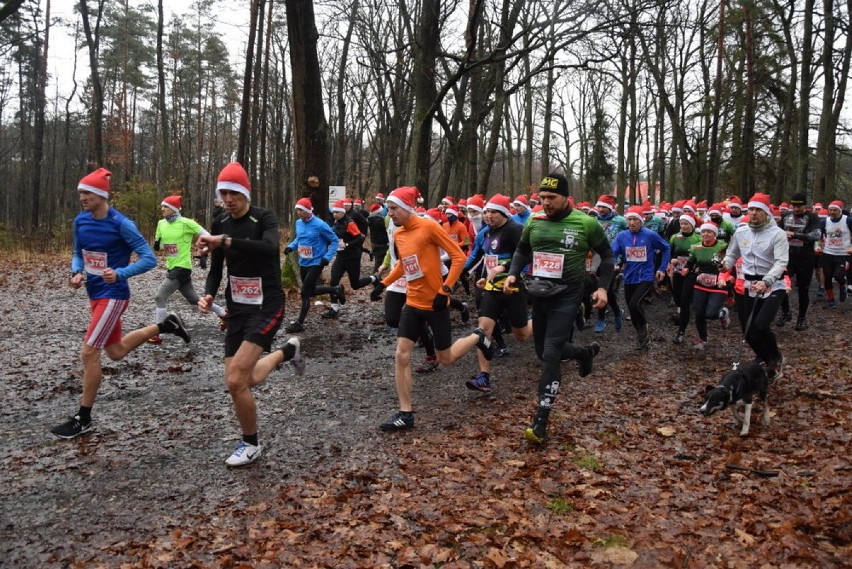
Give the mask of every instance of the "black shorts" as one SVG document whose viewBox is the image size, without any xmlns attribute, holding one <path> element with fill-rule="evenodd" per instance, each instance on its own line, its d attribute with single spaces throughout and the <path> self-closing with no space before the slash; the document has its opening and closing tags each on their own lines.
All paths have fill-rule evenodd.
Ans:
<svg viewBox="0 0 852 569">
<path fill-rule="evenodd" d="M 276 334 L 282 323 L 284 315 L 284 303 L 278 306 L 274 306 L 260 310 L 247 312 L 235 312 L 228 317 L 225 341 L 225 357 L 231 357 L 235 355 L 243 341 L 247 341 L 262 347 L 264 351 L 269 351 Z"/>
<path fill-rule="evenodd" d="M 508 295 L 498 291 L 483 291 L 480 303 L 479 316 L 489 318 L 497 322 L 505 310 L 508 314 L 509 322 L 512 328 L 523 328 L 527 325 L 528 315 L 526 290 L 521 291 Z"/>
<path fill-rule="evenodd" d="M 450 318 L 450 309 L 435 311 L 426 311 L 405 305 L 401 312 L 397 336 L 409 339 L 415 342 L 421 335 L 424 323 L 428 323 L 432 331 L 436 351 L 450 348 L 452 341 Z"/>
</svg>

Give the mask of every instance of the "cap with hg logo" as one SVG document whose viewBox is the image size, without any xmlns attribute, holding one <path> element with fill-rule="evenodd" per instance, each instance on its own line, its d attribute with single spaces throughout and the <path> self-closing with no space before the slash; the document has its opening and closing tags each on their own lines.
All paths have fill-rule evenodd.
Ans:
<svg viewBox="0 0 852 569">
<path fill-rule="evenodd" d="M 568 182 L 564 175 L 556 173 L 548 173 L 542 180 L 539 186 L 539 191 L 544 191 L 553 192 L 561 195 L 568 196 L 569 192 Z"/>
</svg>

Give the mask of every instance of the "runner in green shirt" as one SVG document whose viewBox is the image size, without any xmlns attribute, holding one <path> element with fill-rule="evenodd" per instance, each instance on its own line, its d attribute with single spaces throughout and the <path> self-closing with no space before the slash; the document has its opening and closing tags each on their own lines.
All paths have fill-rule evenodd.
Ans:
<svg viewBox="0 0 852 569">
<path fill-rule="evenodd" d="M 181 196 L 170 196 L 161 201 L 161 211 L 163 218 L 158 223 L 155 235 L 154 251 L 163 251 L 168 275 L 155 296 L 155 323 L 161 323 L 168 315 L 167 304 L 168 298 L 178 290 L 191 305 L 196 306 L 200 298 L 191 281 L 192 259 L 192 249 L 197 236 L 209 234 L 197 222 L 180 214 L 182 202 Z M 224 308 L 214 303 L 211 310 L 222 319 L 227 316 Z M 159 345 L 163 340 L 157 334 L 148 341 Z"/>
</svg>

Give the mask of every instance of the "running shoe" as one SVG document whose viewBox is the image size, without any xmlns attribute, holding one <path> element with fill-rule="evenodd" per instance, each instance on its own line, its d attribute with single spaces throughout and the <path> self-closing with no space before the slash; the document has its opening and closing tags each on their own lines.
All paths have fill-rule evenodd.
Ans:
<svg viewBox="0 0 852 569">
<path fill-rule="evenodd" d="M 493 341 L 489 339 L 483 330 L 479 328 L 474 329 L 474 333 L 478 335 L 479 339 L 476 345 L 477 347 L 482 353 L 486 360 L 493 360 L 495 349 Z"/>
<path fill-rule="evenodd" d="M 831 309 L 836 307 L 838 303 L 834 300 L 827 300 L 826 305 L 825 304 L 824 309 Z"/>
<path fill-rule="evenodd" d="M 469 307 L 467 302 L 463 302 L 462 307 L 460 313 L 461 323 L 467 323 L 470 319 L 470 312 Z"/>
<path fill-rule="evenodd" d="M 305 331 L 303 324 L 297 321 L 294 321 L 285 326 L 285 331 L 289 333 L 296 333 Z"/>
<path fill-rule="evenodd" d="M 52 434 L 63 439 L 71 439 L 88 432 L 91 428 L 91 420 L 88 424 L 83 424 L 79 415 L 75 415 L 66 422 L 56 426 L 51 429 Z"/>
<path fill-rule="evenodd" d="M 414 417 L 412 412 L 405 412 L 399 411 L 378 426 L 380 430 L 386 432 L 395 432 L 410 429 L 414 427 Z"/>
<path fill-rule="evenodd" d="M 504 346 L 501 346 L 496 348 L 495 354 L 495 358 L 501 358 L 509 356 L 511 352 L 510 351 L 508 347 Z"/>
<path fill-rule="evenodd" d="M 600 346 L 596 341 L 588 346 L 583 347 L 587 353 L 578 360 L 578 369 L 580 377 L 585 377 L 592 373 L 593 369 L 593 361 L 595 357 L 600 351 Z"/>
<path fill-rule="evenodd" d="M 787 324 L 785 323 L 791 322 L 793 318 L 791 312 L 783 312 L 777 323 L 778 328 L 779 327 L 783 327 Z"/>
<path fill-rule="evenodd" d="M 799 318 L 797 321 L 795 328 L 796 331 L 801 331 L 805 330 L 809 327 L 805 318 Z"/>
<path fill-rule="evenodd" d="M 704 351 L 707 343 L 706 340 L 701 340 L 702 339 L 697 339 L 692 348 L 698 351 Z"/>
<path fill-rule="evenodd" d="M 300 339 L 296 337 L 291 337 L 281 349 L 285 356 L 285 360 L 293 366 L 296 375 L 301 377 L 305 374 L 306 363 L 301 353 L 300 344 Z"/>
<path fill-rule="evenodd" d="M 676 344 L 683 344 L 685 340 L 683 332 L 678 332 L 676 336 L 673 341 Z"/>
<path fill-rule="evenodd" d="M 415 368 L 415 372 L 420 373 L 429 373 L 435 371 L 439 366 L 436 356 L 427 356 L 424 361 Z"/>
<path fill-rule="evenodd" d="M 225 460 L 225 464 L 228 466 L 235 467 L 245 466 L 254 462 L 261 456 L 262 450 L 261 445 L 252 445 L 241 440 L 237 445 L 230 457 Z"/>
<path fill-rule="evenodd" d="M 160 324 L 161 332 L 173 334 L 183 339 L 185 343 L 190 343 L 190 336 L 186 327 L 185 326 L 183 321 L 179 315 L 173 312 L 168 314 L 165 320 Z"/>
<path fill-rule="evenodd" d="M 825 289 L 821 287 L 818 289 L 817 296 L 819 298 L 824 298 L 825 294 Z"/>
<path fill-rule="evenodd" d="M 326 311 L 321 314 L 322 319 L 337 319 L 339 314 L 338 311 L 331 307 L 329 307 Z"/>
<path fill-rule="evenodd" d="M 535 417 L 531 426 L 525 430 L 524 436 L 529 441 L 538 444 L 543 444 L 547 438 L 547 427 L 549 412 L 540 408 Z"/>
<path fill-rule="evenodd" d="M 723 330 L 727 329 L 729 327 L 730 323 L 729 311 L 727 307 L 723 307 L 720 311 L 720 315 L 719 319 L 720 325 Z"/>
<path fill-rule="evenodd" d="M 472 377 L 469 381 L 466 382 L 466 387 L 471 390 L 474 390 L 484 392 L 490 392 L 492 388 L 488 374 L 484 372 L 480 372 L 477 376 Z"/>
<path fill-rule="evenodd" d="M 160 335 L 161 334 L 155 334 L 155 335 L 148 339 L 147 342 L 155 345 L 159 345 L 162 344 L 162 339 Z"/>
<path fill-rule="evenodd" d="M 602 333 L 605 331 L 606 327 L 606 322 L 604 318 L 598 318 L 595 325 L 594 330 L 595 333 Z"/>
<path fill-rule="evenodd" d="M 620 331 L 622 329 L 624 318 L 624 308 L 620 308 L 614 312 L 614 323 L 616 331 Z"/>
<path fill-rule="evenodd" d="M 638 331 L 638 348 L 643 351 L 650 349 L 650 334 L 648 325 L 646 323 L 642 330 Z"/>
</svg>

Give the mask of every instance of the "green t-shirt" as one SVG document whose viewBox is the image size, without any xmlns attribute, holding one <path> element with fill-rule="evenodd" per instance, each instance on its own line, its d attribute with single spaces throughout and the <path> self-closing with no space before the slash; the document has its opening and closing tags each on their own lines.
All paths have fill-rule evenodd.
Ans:
<svg viewBox="0 0 852 569">
<path fill-rule="evenodd" d="M 689 250 L 689 264 L 696 267 L 698 273 L 718 274 L 718 268 L 724 258 L 724 254 L 727 247 L 727 243 L 718 239 L 711 247 L 704 246 L 702 242 L 695 243 Z"/>
<path fill-rule="evenodd" d="M 533 276 L 558 279 L 569 284 L 583 283 L 586 273 L 586 256 L 589 251 L 602 245 L 609 245 L 603 229 L 594 218 L 574 208 L 569 215 L 557 221 L 550 220 L 543 212 L 532 215 L 524 227 L 520 242 L 527 242 L 532 249 L 533 261 L 531 268 Z M 561 277 L 556 273 L 561 265 Z"/>
<path fill-rule="evenodd" d="M 167 270 L 177 267 L 192 269 L 191 260 L 192 247 L 195 237 L 203 231 L 202 227 L 192 219 L 180 216 L 172 223 L 162 218 L 158 223 L 155 235 L 155 241 L 160 241 L 160 249 L 165 257 Z"/>
</svg>

